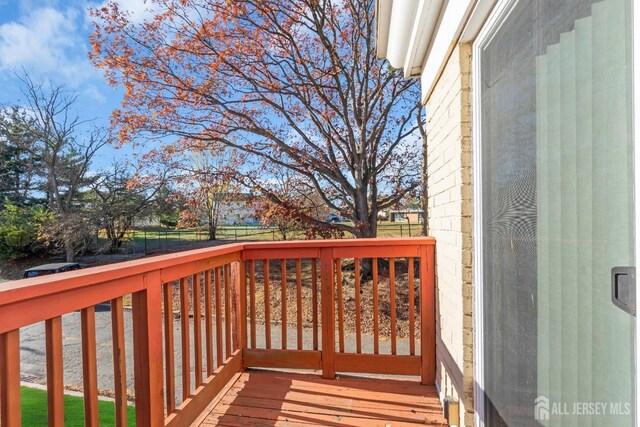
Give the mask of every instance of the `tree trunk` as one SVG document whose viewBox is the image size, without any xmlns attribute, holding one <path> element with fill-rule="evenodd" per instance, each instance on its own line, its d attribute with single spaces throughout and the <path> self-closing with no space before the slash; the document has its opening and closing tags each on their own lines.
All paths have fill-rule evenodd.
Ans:
<svg viewBox="0 0 640 427">
<path fill-rule="evenodd" d="M 117 250 L 120 246 L 118 242 L 120 240 L 121 242 L 121 236 L 119 239 L 115 230 L 111 224 L 110 224 L 105 227 L 105 230 L 109 244 L 108 251 L 108 253 L 112 254 L 117 252 Z"/>
<path fill-rule="evenodd" d="M 109 253 L 117 253 L 118 251 L 121 247 L 123 242 L 125 232 L 121 232 L 123 233 L 119 233 L 116 237 L 115 234 L 110 240 L 110 244 Z"/>
<path fill-rule="evenodd" d="M 429 200 L 428 185 L 427 162 L 428 158 L 427 151 L 427 137 L 425 133 L 423 136 L 423 141 L 422 152 L 423 158 L 421 174 L 421 182 L 422 204 L 422 236 L 429 236 L 429 223 L 428 204 Z"/>
<path fill-rule="evenodd" d="M 429 205 L 428 178 L 428 151 L 427 147 L 428 139 L 428 135 L 425 126 L 422 121 L 421 113 L 421 109 L 418 115 L 419 130 L 423 140 L 422 147 L 422 157 L 421 180 L 422 210 L 422 236 L 428 236 L 430 231 L 429 228 L 429 214 L 428 209 Z"/>
<path fill-rule="evenodd" d="M 356 235 L 356 238 L 373 238 L 377 237 L 377 213 L 374 215 L 367 212 L 360 221 L 356 222 L 362 226 L 360 226 Z M 372 259 L 362 258 L 361 261 L 360 273 L 361 281 L 364 282 L 371 280 L 373 271 L 372 266 Z"/>
<path fill-rule="evenodd" d="M 209 221 L 208 228 L 208 239 L 211 240 L 217 240 L 217 229 L 216 225 Z"/>
<path fill-rule="evenodd" d="M 75 258 L 75 253 L 73 245 L 73 239 L 69 236 L 68 236 L 64 238 L 64 244 L 66 256 L 66 261 L 69 262 L 73 262 Z"/>
<path fill-rule="evenodd" d="M 355 210 L 353 220 L 356 230 L 354 234 L 356 238 L 373 238 L 377 237 L 377 192 L 375 188 L 372 188 L 371 203 L 369 201 L 368 186 L 363 183 L 357 185 L 355 197 Z"/>
</svg>

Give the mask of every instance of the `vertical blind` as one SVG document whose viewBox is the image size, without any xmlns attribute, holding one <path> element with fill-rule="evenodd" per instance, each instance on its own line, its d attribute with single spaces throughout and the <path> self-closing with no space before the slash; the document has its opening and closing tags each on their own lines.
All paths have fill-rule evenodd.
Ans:
<svg viewBox="0 0 640 427">
<path fill-rule="evenodd" d="M 633 158 L 631 132 L 631 21 L 631 3 L 626 0 L 606 0 L 593 3 L 590 15 L 576 20 L 574 28 L 561 34 L 557 43 L 548 46 L 545 53 L 536 57 L 536 137 L 538 333 L 537 346 L 538 394 L 547 397 L 563 414 L 552 413 L 545 425 L 632 425 L 632 414 L 624 415 L 632 395 L 633 353 L 629 350 L 633 339 L 632 318 L 611 304 L 610 277 L 611 267 L 633 265 Z M 575 405 L 590 402 L 606 403 L 605 414 L 589 417 L 579 414 Z"/>
</svg>

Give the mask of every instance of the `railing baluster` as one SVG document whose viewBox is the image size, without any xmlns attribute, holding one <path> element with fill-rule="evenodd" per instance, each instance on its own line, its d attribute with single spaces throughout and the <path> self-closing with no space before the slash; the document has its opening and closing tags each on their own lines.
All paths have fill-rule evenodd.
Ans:
<svg viewBox="0 0 640 427">
<path fill-rule="evenodd" d="M 247 323 L 246 308 L 246 262 L 242 260 L 235 262 L 231 266 L 232 315 L 233 335 L 233 351 L 240 350 L 246 348 Z"/>
<path fill-rule="evenodd" d="M 249 266 L 249 274 L 250 278 L 249 289 L 250 314 L 251 344 L 251 348 L 254 349 L 256 348 L 256 318 L 255 295 L 255 261 L 251 259 Z"/>
<path fill-rule="evenodd" d="M 372 258 L 372 284 L 373 296 L 372 294 L 373 302 L 373 322 L 374 328 L 373 332 L 374 344 L 374 354 L 379 354 L 379 322 L 378 318 L 379 314 L 378 289 L 378 258 Z"/>
<path fill-rule="evenodd" d="M 313 336 L 313 350 L 318 350 L 318 310 L 318 300 L 317 277 L 317 259 L 313 258 L 315 259 L 311 259 L 312 283 L 312 314 Z"/>
<path fill-rule="evenodd" d="M 356 352 L 361 354 L 361 291 L 360 262 L 360 258 L 355 258 L 354 261 L 355 297 L 356 323 Z"/>
<path fill-rule="evenodd" d="M 286 269 L 286 259 L 282 259 L 280 264 L 281 272 L 281 318 L 282 336 L 281 341 L 282 345 L 282 349 L 287 349 L 287 297 L 286 288 L 287 284 Z"/>
<path fill-rule="evenodd" d="M 190 394 L 190 352 L 189 309 L 188 286 L 188 278 L 180 278 L 180 296 L 181 318 L 181 351 L 182 359 L 181 363 L 182 369 L 182 400 L 184 401 Z"/>
<path fill-rule="evenodd" d="M 270 309 L 270 270 L 269 261 L 267 258 L 263 263 L 264 288 L 265 310 L 265 345 L 266 349 L 271 349 L 271 332 Z"/>
<path fill-rule="evenodd" d="M 339 343 L 339 349 L 340 353 L 344 353 L 345 349 L 344 340 L 344 303 L 343 299 L 342 266 L 342 260 L 338 258 L 335 260 L 336 282 L 337 301 L 338 307 L 338 321 Z"/>
<path fill-rule="evenodd" d="M 221 294 L 222 278 L 221 270 L 219 267 L 215 269 L 215 301 L 216 307 L 215 311 L 216 321 L 216 366 L 219 367 L 223 364 L 223 354 L 222 331 L 222 298 Z"/>
<path fill-rule="evenodd" d="M 111 300 L 110 305 L 111 311 L 112 333 L 113 358 L 114 376 L 115 407 L 116 411 L 116 426 L 127 426 L 127 394 L 126 371 L 126 358 L 124 336 L 123 302 L 121 297 Z"/>
<path fill-rule="evenodd" d="M 390 303 L 390 312 L 391 316 L 390 321 L 391 347 L 391 354 L 394 355 L 397 353 L 396 335 L 396 316 L 395 273 L 395 258 L 391 257 L 389 260 L 389 281 Z"/>
<path fill-rule="evenodd" d="M 81 309 L 81 327 L 83 378 L 84 412 L 86 426 L 98 426 L 98 401 L 96 351 L 95 314 L 95 308 L 93 306 Z"/>
<path fill-rule="evenodd" d="M 212 271 L 208 270 L 205 273 L 204 301 L 205 300 L 205 336 L 206 358 L 206 375 L 208 376 L 212 375 L 214 370 L 213 357 L 213 349 L 212 324 L 213 320 L 212 311 L 212 295 L 211 272 Z"/>
<path fill-rule="evenodd" d="M 302 298 L 302 289 L 301 266 L 301 261 L 302 261 L 299 257 L 296 261 L 296 287 L 297 319 L 297 346 L 298 350 L 302 350 L 303 346 L 303 333 Z"/>
<path fill-rule="evenodd" d="M 19 330 L 16 329 L 2 334 L 0 334 L 0 425 L 7 427 L 21 427 L 20 375 L 20 346 Z"/>
<path fill-rule="evenodd" d="M 201 327 L 202 323 L 201 316 L 201 289 L 200 272 L 192 276 L 193 296 L 193 314 L 194 336 L 194 355 L 195 377 L 195 388 L 199 387 L 202 383 L 202 334 Z"/>
<path fill-rule="evenodd" d="M 414 262 L 414 258 L 410 257 L 408 260 L 408 275 L 409 297 L 409 337 L 410 355 L 415 355 L 415 295 Z"/>
<path fill-rule="evenodd" d="M 162 283 L 159 270 L 144 275 L 145 290 L 136 292 L 132 296 L 132 309 L 134 356 L 136 415 L 136 426 L 141 427 L 164 426 L 163 383 L 162 342 L 162 314 L 161 289 Z"/>
<path fill-rule="evenodd" d="M 47 383 L 48 421 L 50 426 L 64 426 L 64 395 L 63 372 L 62 333 L 62 324 L 61 317 L 59 316 L 45 321 L 46 338 L 46 361 Z"/>
<path fill-rule="evenodd" d="M 334 310 L 335 306 L 334 291 L 334 274 L 333 270 L 332 249 L 328 248 L 321 248 L 320 253 L 321 267 L 320 265 L 321 282 L 322 320 L 322 374 L 323 378 L 334 379 L 335 375 L 334 357 L 335 351 L 335 331 Z"/>
<path fill-rule="evenodd" d="M 225 314 L 225 358 L 230 358 L 232 353 L 231 338 L 231 290 L 230 269 L 230 265 L 228 264 L 224 266 L 224 292 L 225 302 L 224 306 Z"/>
<path fill-rule="evenodd" d="M 164 321 L 165 357 L 166 369 L 165 373 L 166 379 L 165 381 L 167 414 L 172 414 L 175 410 L 175 365 L 174 342 L 173 319 L 173 283 L 164 283 L 163 286 Z"/>
<path fill-rule="evenodd" d="M 433 245 L 424 245 L 420 247 L 420 305 L 421 327 L 421 382 L 424 384 L 435 384 L 435 340 L 436 336 L 435 329 L 435 292 L 434 265 L 435 261 Z"/>
</svg>

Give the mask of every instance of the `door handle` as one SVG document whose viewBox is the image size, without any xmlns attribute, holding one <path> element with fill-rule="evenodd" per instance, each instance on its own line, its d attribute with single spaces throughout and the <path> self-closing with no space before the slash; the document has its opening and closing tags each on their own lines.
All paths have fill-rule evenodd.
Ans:
<svg viewBox="0 0 640 427">
<path fill-rule="evenodd" d="M 636 278 L 635 267 L 614 267 L 611 271 L 611 282 L 612 302 L 619 308 L 635 317 L 636 315 Z"/>
</svg>

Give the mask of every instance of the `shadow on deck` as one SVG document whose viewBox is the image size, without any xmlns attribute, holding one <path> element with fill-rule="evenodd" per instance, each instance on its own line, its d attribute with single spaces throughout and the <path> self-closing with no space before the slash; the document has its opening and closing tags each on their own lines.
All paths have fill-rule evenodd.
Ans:
<svg viewBox="0 0 640 427">
<path fill-rule="evenodd" d="M 341 376 L 335 380 L 322 379 L 319 375 L 276 371 L 248 370 L 237 375 L 217 397 L 201 419 L 200 426 L 340 426 L 409 426 L 418 425 L 447 426 L 435 387 L 421 385 L 418 381 L 409 379 L 380 379 L 352 376 Z"/>
</svg>

